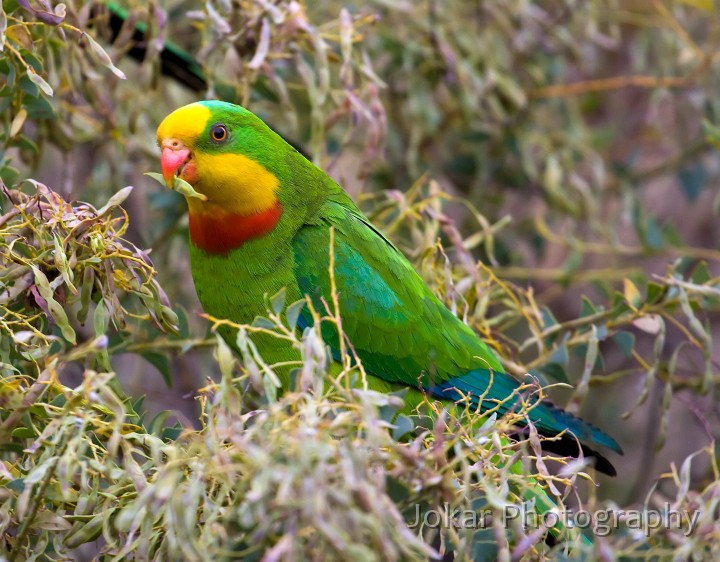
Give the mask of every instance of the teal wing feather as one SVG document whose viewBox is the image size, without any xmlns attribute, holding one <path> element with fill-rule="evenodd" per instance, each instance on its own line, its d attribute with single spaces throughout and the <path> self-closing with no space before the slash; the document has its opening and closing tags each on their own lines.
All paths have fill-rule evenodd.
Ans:
<svg viewBox="0 0 720 562">
<path fill-rule="evenodd" d="M 506 374 L 494 353 L 471 329 L 456 317 L 434 296 L 404 256 L 376 230 L 344 194 L 338 194 L 323 205 L 312 219 L 300 229 L 293 242 L 295 257 L 295 276 L 301 292 L 309 295 L 316 309 L 323 312 L 325 304 L 331 302 L 331 285 L 329 270 L 330 227 L 334 227 L 335 276 L 343 328 L 367 372 L 387 381 L 417 387 L 438 398 L 456 401 L 469 395 L 472 404 L 484 410 L 496 407 L 502 413 L 517 407 L 523 399 L 532 401 L 532 397 L 520 395 L 518 382 Z M 620 452 L 617 442 L 597 428 L 546 402 L 535 401 L 530 418 L 542 432 L 553 434 L 568 430 L 582 441 L 605 446 Z M 338 348 L 337 334 L 328 322 L 322 326 L 324 338 L 336 352 Z M 310 322 L 308 315 L 303 315 L 304 321 Z"/>
</svg>

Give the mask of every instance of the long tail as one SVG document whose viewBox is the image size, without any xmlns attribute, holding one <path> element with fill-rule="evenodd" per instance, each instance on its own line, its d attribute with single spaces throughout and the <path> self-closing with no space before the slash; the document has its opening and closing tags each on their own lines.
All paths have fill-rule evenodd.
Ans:
<svg viewBox="0 0 720 562">
<path fill-rule="evenodd" d="M 597 427 L 554 405 L 548 400 L 538 399 L 537 387 L 523 385 L 505 373 L 483 369 L 477 369 L 436 385 L 429 391 L 436 397 L 455 401 L 469 399 L 470 405 L 485 411 L 495 408 L 502 414 L 512 411 L 527 411 L 527 416 L 542 435 L 555 436 L 565 431 L 567 433 L 559 441 L 549 442 L 543 445 L 547 450 L 576 457 L 580 448 L 586 456 L 596 457 L 596 470 L 615 476 L 615 470 L 611 463 L 596 451 L 586 445 L 601 446 L 622 454 L 622 450 L 616 440 Z M 579 447 L 577 441 L 583 442 Z"/>
</svg>

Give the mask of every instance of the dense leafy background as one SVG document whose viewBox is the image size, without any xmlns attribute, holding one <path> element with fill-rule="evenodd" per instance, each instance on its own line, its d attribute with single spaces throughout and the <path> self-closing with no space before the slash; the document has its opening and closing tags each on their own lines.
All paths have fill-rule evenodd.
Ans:
<svg viewBox="0 0 720 562">
<path fill-rule="evenodd" d="M 472 461 L 489 453 L 444 417 L 414 419 L 429 430 L 384 432 L 397 400 L 332 388 L 318 391 L 327 360 L 317 340 L 287 331 L 294 322 L 270 308 L 269 321 L 241 332 L 274 328 L 305 351 L 304 380 L 317 394 L 274 397 L 273 378 L 248 344 L 242 367 L 215 338 L 196 300 L 187 262 L 185 202 L 142 175 L 159 167 L 153 130 L 164 115 L 179 105 L 210 96 L 246 104 L 349 189 L 376 223 L 404 250 L 438 294 L 499 351 L 512 374 L 531 373 L 552 388 L 553 399 L 608 430 L 625 448 L 616 479 L 597 478 L 597 488 L 575 472 L 556 481 L 566 501 L 622 508 L 664 505 L 701 511 L 701 526 L 693 537 L 662 529 L 647 538 L 622 529 L 594 540 L 586 559 L 666 557 L 712 559 L 720 528 L 714 520 L 719 477 L 713 440 L 720 427 L 716 400 L 720 251 L 718 50 L 720 17 L 714 4 L 703 0 L 561 1 L 294 2 L 254 0 L 157 3 L 3 2 L 0 20 L 0 177 L 4 182 L 0 220 L 0 546 L 5 560 L 83 558 L 200 559 L 207 555 L 284 559 L 422 559 L 435 549 L 455 550 L 457 557 L 560 557 L 524 529 L 500 530 L 421 539 L 402 522 L 412 504 L 466 506 L 483 497 L 495 508 L 521 496 L 530 479 Z M 177 49 L 189 52 L 198 64 L 167 62 Z M 526 467 L 552 491 L 553 481 L 545 469 Z M 492 442 L 506 427 L 500 423 L 482 429 Z M 452 463 L 443 463 L 435 452 L 453 450 Z"/>
</svg>

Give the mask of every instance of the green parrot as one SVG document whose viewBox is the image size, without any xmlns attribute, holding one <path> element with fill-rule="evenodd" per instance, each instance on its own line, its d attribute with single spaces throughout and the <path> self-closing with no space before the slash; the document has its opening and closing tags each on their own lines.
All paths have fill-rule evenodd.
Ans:
<svg viewBox="0 0 720 562">
<path fill-rule="evenodd" d="M 177 176 L 191 185 L 201 197 L 188 197 L 191 269 L 199 300 L 207 314 L 244 324 L 266 314 L 266 296 L 286 290 L 286 303 L 309 297 L 316 310 L 323 311 L 332 298 L 329 265 L 331 234 L 333 228 L 334 274 L 343 329 L 365 369 L 370 388 L 387 393 L 407 387 L 406 403 L 412 408 L 428 396 L 450 402 L 469 400 L 471 405 L 485 410 L 499 406 L 500 414 L 517 407 L 525 395 L 519 392 L 520 382 L 506 374 L 496 355 L 471 329 L 448 310 L 428 288 L 403 254 L 372 224 L 337 183 L 298 152 L 249 110 L 227 102 L 203 101 L 176 109 L 162 121 L 157 130 L 163 179 L 172 188 Z M 586 456 L 595 458 L 596 469 L 614 476 L 614 466 L 592 447 L 600 446 L 622 454 L 619 444 L 603 431 L 544 400 L 537 401 L 527 415 L 541 434 L 565 437 L 549 447 L 570 457 L 579 454 L 578 443 Z M 253 338 L 264 359 L 270 363 L 298 361 L 299 352 L 282 340 L 262 335 Z M 324 321 L 320 328 L 324 340 L 337 356 L 340 348 L 336 326 Z M 314 322 L 306 306 L 298 317 L 301 330 Z M 220 332 L 232 347 L 235 336 L 230 329 Z M 290 385 L 287 372 L 282 383 Z"/>
</svg>

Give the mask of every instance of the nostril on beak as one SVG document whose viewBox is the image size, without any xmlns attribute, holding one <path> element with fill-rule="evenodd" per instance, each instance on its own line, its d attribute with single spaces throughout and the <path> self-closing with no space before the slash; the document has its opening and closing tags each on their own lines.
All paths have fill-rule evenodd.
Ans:
<svg viewBox="0 0 720 562">
<path fill-rule="evenodd" d="M 185 146 L 181 140 L 174 138 L 169 139 L 163 139 L 160 144 L 161 148 L 165 149 L 166 148 L 170 149 L 174 151 L 179 151 L 185 149 Z"/>
</svg>

